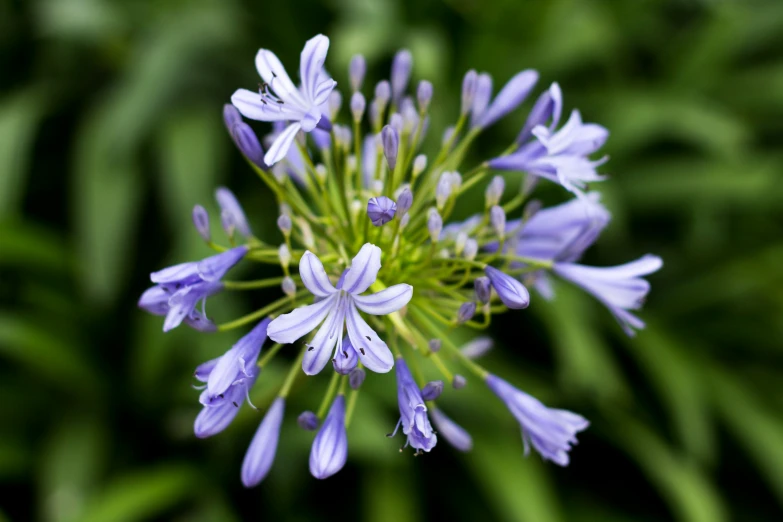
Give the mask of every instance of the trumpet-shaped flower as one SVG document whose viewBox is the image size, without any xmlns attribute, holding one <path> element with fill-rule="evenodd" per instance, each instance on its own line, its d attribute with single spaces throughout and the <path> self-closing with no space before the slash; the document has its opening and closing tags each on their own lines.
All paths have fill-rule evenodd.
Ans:
<svg viewBox="0 0 783 522">
<path fill-rule="evenodd" d="M 640 277 L 654 272 L 660 269 L 662 265 L 661 257 L 647 254 L 638 260 L 614 267 L 593 267 L 570 263 L 555 263 L 553 270 L 559 276 L 581 287 L 602 302 L 616 318 L 628 336 L 635 336 L 634 328 L 639 329 L 644 328 L 644 322 L 630 312 L 641 307 L 650 288 L 650 283 Z"/>
<path fill-rule="evenodd" d="M 432 428 L 427 415 L 428 410 L 419 388 L 415 382 L 404 360 L 399 358 L 396 364 L 396 368 L 398 395 L 398 404 L 401 417 L 397 427 L 402 426 L 403 432 L 407 437 L 406 446 L 409 445 L 418 450 L 428 452 L 437 444 L 437 436 Z"/>
<path fill-rule="evenodd" d="M 256 56 L 256 67 L 264 83 L 259 92 L 242 89 L 237 90 L 231 97 L 232 104 L 245 116 L 251 119 L 270 122 L 279 121 L 291 121 L 283 132 L 279 134 L 263 158 L 264 163 L 271 166 L 285 157 L 298 131 L 311 132 L 317 125 L 327 130 L 331 127 L 327 119 L 323 117 L 321 107 L 327 100 L 337 83 L 323 73 L 323 66 L 329 47 L 329 39 L 323 35 L 317 35 L 307 42 L 301 54 L 300 69 L 301 85 L 298 89 L 275 54 L 265 49 L 259 50 Z"/>
<path fill-rule="evenodd" d="M 411 300 L 413 287 L 407 284 L 397 284 L 374 294 L 362 295 L 375 281 L 381 266 L 381 249 L 367 242 L 355 257 L 336 288 L 332 285 L 321 262 L 316 255 L 309 251 L 305 252 L 299 263 L 299 270 L 303 285 L 320 301 L 277 317 L 271 322 L 268 329 L 268 336 L 278 343 L 291 343 L 312 331 L 323 322 L 309 346 L 302 363 L 304 372 L 309 375 L 318 374 L 327 363 L 337 344 L 338 348 L 334 358 L 341 356 L 339 349 L 342 345 L 344 323 L 351 343 L 363 365 L 370 370 L 381 373 L 387 372 L 394 366 L 394 359 L 387 345 L 359 314 L 359 310 L 371 315 L 386 315 L 401 309 Z"/>
</svg>

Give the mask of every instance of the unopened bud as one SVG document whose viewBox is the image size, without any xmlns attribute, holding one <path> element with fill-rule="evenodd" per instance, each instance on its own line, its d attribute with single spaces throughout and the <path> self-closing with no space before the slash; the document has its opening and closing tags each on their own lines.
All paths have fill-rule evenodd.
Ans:
<svg viewBox="0 0 783 522">
<path fill-rule="evenodd" d="M 415 157 L 413 164 L 413 168 L 412 175 L 414 179 L 418 177 L 426 168 L 427 164 L 427 158 L 424 154 L 420 154 Z"/>
<path fill-rule="evenodd" d="M 210 226 L 208 213 L 204 207 L 200 205 L 195 205 L 192 214 L 193 223 L 197 231 L 204 241 L 209 242 L 211 238 Z"/>
<path fill-rule="evenodd" d="M 391 114 L 389 118 L 389 125 L 396 131 L 398 135 L 402 134 L 404 127 L 404 120 L 401 114 L 395 112 L 395 113 Z"/>
<path fill-rule="evenodd" d="M 455 242 L 455 254 L 460 255 L 463 251 L 465 247 L 468 237 L 465 232 L 459 232 L 456 237 Z"/>
<path fill-rule="evenodd" d="M 317 181 L 321 184 L 325 183 L 328 175 L 328 170 L 324 165 L 319 163 L 315 168 L 315 174 Z"/>
<path fill-rule="evenodd" d="M 311 411 L 303 411 L 296 420 L 300 428 L 309 431 L 313 431 L 317 430 L 320 424 L 320 421 L 316 414 Z"/>
<path fill-rule="evenodd" d="M 477 240 L 472 238 L 468 238 L 465 244 L 463 252 L 463 257 L 471 262 L 475 258 L 478 252 L 478 244 Z"/>
<path fill-rule="evenodd" d="M 505 184 L 503 177 L 499 176 L 495 176 L 486 189 L 485 194 L 486 208 L 498 205 L 503 195 Z"/>
<path fill-rule="evenodd" d="M 351 110 L 354 122 L 356 123 L 360 122 L 364 113 L 366 106 L 366 102 L 365 98 L 363 94 L 359 92 L 354 92 L 351 98 Z"/>
<path fill-rule="evenodd" d="M 467 383 L 467 382 L 466 378 L 461 375 L 457 374 L 453 377 L 452 384 L 453 388 L 456 389 L 461 389 L 465 387 Z"/>
<path fill-rule="evenodd" d="M 442 341 L 440 339 L 434 338 L 428 342 L 428 344 L 429 350 L 434 353 L 436 353 L 440 351 L 442 345 Z"/>
<path fill-rule="evenodd" d="M 285 277 L 282 282 L 281 287 L 284 294 L 290 297 L 294 296 L 296 292 L 296 285 L 291 277 Z"/>
<path fill-rule="evenodd" d="M 221 213 L 221 223 L 222 227 L 225 232 L 229 237 L 233 237 L 236 227 L 234 219 L 234 215 L 228 210 L 223 210 Z"/>
<path fill-rule="evenodd" d="M 421 389 L 421 393 L 422 397 L 425 401 L 432 401 L 437 399 L 441 395 L 444 388 L 444 384 L 443 381 L 438 380 L 429 382 Z"/>
<path fill-rule="evenodd" d="M 475 293 L 477 300 L 483 304 L 489 303 L 491 296 L 491 283 L 488 277 L 482 276 L 474 280 L 474 287 Z"/>
<path fill-rule="evenodd" d="M 464 76 L 462 85 L 461 102 L 461 114 L 464 115 L 468 113 L 471 109 L 476 89 L 476 83 L 478 75 L 475 70 L 470 69 Z"/>
<path fill-rule="evenodd" d="M 430 208 L 428 216 L 427 226 L 431 239 L 433 243 L 437 243 L 439 239 L 443 226 L 442 218 L 438 211 L 434 208 Z"/>
<path fill-rule="evenodd" d="M 290 216 L 286 215 L 287 214 L 283 214 L 278 217 L 277 221 L 277 225 L 280 230 L 286 238 L 290 235 L 292 227 L 292 222 Z"/>
<path fill-rule="evenodd" d="M 360 388 L 366 377 L 366 372 L 361 368 L 356 367 L 349 374 L 349 384 L 352 390 L 356 390 Z"/>
<path fill-rule="evenodd" d="M 445 130 L 443 134 L 442 141 L 442 146 L 444 147 L 448 145 L 450 143 L 455 132 L 455 128 L 454 126 L 450 126 L 445 129 Z"/>
<path fill-rule="evenodd" d="M 505 234 L 505 230 L 506 218 L 505 212 L 500 206 L 496 205 L 490 209 L 490 223 L 499 237 L 503 238 Z"/>
<path fill-rule="evenodd" d="M 422 80 L 419 84 L 417 90 L 417 99 L 419 106 L 419 110 L 423 112 L 427 110 L 431 101 L 433 94 L 433 87 L 432 83 L 426 80 Z"/>
<path fill-rule="evenodd" d="M 399 136 L 398 131 L 394 129 L 391 125 L 386 125 L 382 130 L 381 136 L 382 136 L 384 155 L 391 171 L 394 171 L 397 161 L 398 150 L 399 144 Z"/>
<path fill-rule="evenodd" d="M 292 257 L 289 249 L 286 244 L 281 244 L 278 253 L 280 262 L 283 267 L 288 267 L 290 263 Z"/>
<path fill-rule="evenodd" d="M 369 198 L 367 209 L 367 214 L 373 225 L 377 227 L 386 224 L 394 218 L 397 206 L 395 202 L 386 196 L 382 196 L 378 197 Z"/>
<path fill-rule="evenodd" d="M 476 310 L 476 306 L 475 302 L 466 302 L 461 305 L 458 311 L 457 324 L 462 324 L 467 321 L 471 319 L 475 314 Z"/>
<path fill-rule="evenodd" d="M 342 96 L 340 92 L 334 89 L 330 94 L 328 98 L 327 105 L 331 121 L 335 121 L 342 104 Z"/>
<path fill-rule="evenodd" d="M 411 191 L 409 187 L 405 187 L 398 196 L 397 201 L 397 212 L 399 216 L 405 215 L 411 207 L 413 200 L 413 196 Z"/>
<path fill-rule="evenodd" d="M 403 229 L 407 226 L 410 220 L 410 214 L 406 213 L 401 219 L 400 224 L 400 228 Z"/>
<path fill-rule="evenodd" d="M 528 202 L 525 206 L 523 210 L 523 220 L 526 221 L 530 219 L 539 211 L 543 208 L 543 204 L 540 200 L 534 199 Z"/>
<path fill-rule="evenodd" d="M 380 112 L 384 110 L 391 96 L 391 87 L 388 81 L 382 80 L 376 85 L 374 93 L 375 93 L 375 99 L 378 103 L 379 108 Z"/>
<path fill-rule="evenodd" d="M 396 54 L 393 60 L 391 70 L 391 81 L 392 95 L 394 100 L 399 100 L 407 87 L 410 78 L 412 67 L 412 56 L 410 50 L 403 49 Z"/>
<path fill-rule="evenodd" d="M 361 87 L 366 71 L 366 59 L 360 54 L 352 56 L 349 66 L 349 74 L 351 87 L 353 91 L 358 91 Z"/>
</svg>

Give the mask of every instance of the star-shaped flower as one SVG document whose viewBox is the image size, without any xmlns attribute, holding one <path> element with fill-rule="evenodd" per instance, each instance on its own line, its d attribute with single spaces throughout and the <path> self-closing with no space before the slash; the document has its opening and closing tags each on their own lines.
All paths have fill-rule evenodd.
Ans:
<svg viewBox="0 0 783 522">
<path fill-rule="evenodd" d="M 375 281 L 380 267 L 381 248 L 366 242 L 352 261 L 351 267 L 344 272 L 335 288 L 329 280 L 323 265 L 316 255 L 308 251 L 301 258 L 299 268 L 302 284 L 319 300 L 313 304 L 296 309 L 273 320 L 268 327 L 268 337 L 279 343 L 291 343 L 312 331 L 323 322 L 310 344 L 303 360 L 303 369 L 306 374 L 313 375 L 321 371 L 331 358 L 336 345 L 338 352 L 342 344 L 344 323 L 351 345 L 357 350 L 359 359 L 367 369 L 380 373 L 388 372 L 394 365 L 394 359 L 387 345 L 359 314 L 359 310 L 371 315 L 384 315 L 392 313 L 404 307 L 412 298 L 413 286 L 406 284 L 398 284 L 374 294 L 362 295 Z M 341 356 L 336 351 L 334 357 Z"/>
</svg>

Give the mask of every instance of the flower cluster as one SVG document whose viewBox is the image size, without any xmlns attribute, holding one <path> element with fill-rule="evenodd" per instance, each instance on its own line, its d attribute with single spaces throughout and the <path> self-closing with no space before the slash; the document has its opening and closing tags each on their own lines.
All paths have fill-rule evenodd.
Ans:
<svg viewBox="0 0 783 522">
<path fill-rule="evenodd" d="M 424 80 L 408 95 L 413 62 L 409 51 L 400 51 L 393 60 L 390 79 L 363 90 L 367 63 L 359 54 L 350 61 L 348 89 L 341 94 L 324 67 L 330 40 L 321 34 L 307 41 L 302 53 L 297 86 L 273 52 L 262 48 L 255 58 L 261 81 L 258 90 L 238 89 L 224 109 L 224 121 L 235 144 L 278 200 L 280 238 L 271 244 L 255 237 L 240 203 L 226 187 L 216 190 L 221 222 L 229 247 L 213 242 L 208 211 L 197 205 L 192 213 L 196 230 L 217 254 L 202 260 L 173 266 L 150 275 L 154 285 L 141 296 L 139 307 L 165 317 L 164 332 L 183 323 L 205 332 L 253 327 L 227 353 L 196 368 L 195 377 L 204 384 L 194 428 L 197 437 L 212 436 L 230 425 L 265 365 L 289 344 L 299 344 L 296 361 L 260 424 L 244 458 L 240 477 L 247 488 L 258 484 L 272 468 L 288 396 L 297 377 L 331 373 L 331 382 L 317 412 L 301 412 L 298 425 L 315 432 L 309 464 L 312 475 L 322 480 L 343 468 L 348 456 L 348 429 L 366 372 L 396 372 L 400 428 L 416 454 L 433 450 L 440 437 L 462 452 L 472 449 L 471 436 L 436 405 L 446 383 L 459 390 L 469 381 L 454 370 L 459 367 L 487 385 L 519 422 L 526 453 L 531 445 L 544 458 L 564 467 L 569 461 L 569 451 L 589 422 L 578 414 L 549 407 L 480 366 L 475 360 L 493 346 L 491 340 L 482 336 L 459 348 L 448 335 L 453 328 L 485 329 L 495 314 L 528 308 L 532 286 L 542 298 L 553 299 L 552 277 L 577 285 L 604 304 L 630 336 L 645 324 L 631 312 L 640 308 L 650 286 L 643 277 L 661 268 L 661 259 L 650 254 L 616 267 L 592 267 L 577 263 L 611 219 L 597 192 L 588 190 L 587 184 L 606 179 L 595 170 L 607 159 L 593 157 L 609 136 L 604 126 L 584 122 L 576 109 L 562 126 L 563 95 L 554 83 L 537 98 L 516 140 L 501 155 L 462 171 L 466 151 L 482 131 L 521 105 L 535 89 L 539 74 L 529 69 L 516 74 L 493 98 L 491 76 L 471 70 L 463 78 L 459 118 L 442 136 L 440 151 L 430 158 L 419 153 L 427 133 L 434 86 Z M 218 325 L 208 318 L 203 304 L 215 292 L 276 287 L 281 289 L 281 298 L 243 317 Z M 248 281 L 226 281 L 223 276 L 240 261 L 280 265 L 281 277 Z M 462 222 L 448 222 L 465 191 L 484 186 L 485 210 Z M 575 196 L 561 205 L 545 208 L 530 196 L 541 179 L 560 185 Z M 501 171 L 524 171 L 522 186 L 508 196 Z M 271 134 L 260 140 L 243 118 L 273 123 Z M 429 364 L 444 378 L 426 383 L 422 369 Z M 261 356 L 267 338 L 276 343 Z M 343 97 L 350 98 L 348 110 L 341 111 Z"/>
</svg>

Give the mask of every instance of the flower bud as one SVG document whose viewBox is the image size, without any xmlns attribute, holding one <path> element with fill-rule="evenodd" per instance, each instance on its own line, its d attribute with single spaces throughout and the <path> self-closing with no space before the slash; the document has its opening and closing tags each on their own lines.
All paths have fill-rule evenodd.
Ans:
<svg viewBox="0 0 783 522">
<path fill-rule="evenodd" d="M 421 393 L 422 397 L 425 401 L 432 401 L 437 399 L 441 395 L 444 388 L 444 384 L 443 381 L 438 380 L 429 382 L 421 389 Z"/>
<path fill-rule="evenodd" d="M 477 240 L 472 238 L 468 238 L 465 244 L 463 252 L 463 257 L 468 260 L 472 261 L 476 256 L 478 252 L 478 244 Z"/>
<path fill-rule="evenodd" d="M 436 209 L 430 207 L 428 217 L 427 226 L 431 239 L 433 243 L 437 243 L 439 239 L 443 226 L 442 218 Z"/>
<path fill-rule="evenodd" d="M 369 199 L 367 209 L 367 213 L 373 225 L 377 227 L 385 224 L 393 219 L 396 211 L 397 206 L 395 202 L 386 196 L 381 196 L 379 197 L 374 197 Z"/>
<path fill-rule="evenodd" d="M 331 121 L 335 121 L 342 104 L 342 96 L 340 92 L 334 89 L 330 94 L 327 101 L 327 105 Z"/>
<path fill-rule="evenodd" d="M 391 96 L 391 87 L 388 81 L 382 80 L 376 85 L 374 93 L 375 93 L 375 99 L 378 103 L 378 107 L 381 112 L 384 110 Z"/>
<path fill-rule="evenodd" d="M 411 207 L 413 200 L 413 196 L 410 188 L 406 186 L 399 195 L 397 199 L 397 212 L 400 217 L 406 214 Z"/>
<path fill-rule="evenodd" d="M 246 216 L 240 204 L 233 193 L 228 189 L 224 187 L 219 187 L 215 193 L 215 197 L 218 204 L 221 209 L 221 219 L 224 224 L 224 229 L 228 232 L 229 236 L 233 235 L 234 226 L 242 234 L 247 237 L 252 235 Z M 231 228 L 231 234 L 227 231 Z"/>
<path fill-rule="evenodd" d="M 395 113 L 391 114 L 389 118 L 389 125 L 397 132 L 398 136 L 403 133 L 404 125 L 404 120 L 401 114 L 395 112 Z"/>
<path fill-rule="evenodd" d="M 390 170 L 393 171 L 396 165 L 399 145 L 399 136 L 397 131 L 390 125 L 385 125 L 381 133 L 384 153 Z"/>
<path fill-rule="evenodd" d="M 311 411 L 304 411 L 298 416 L 297 421 L 299 427 L 307 431 L 313 431 L 317 430 L 320 424 L 320 421 L 316 414 Z"/>
<path fill-rule="evenodd" d="M 403 230 L 408 224 L 410 220 L 410 214 L 406 214 L 401 218 L 400 225 L 401 230 Z"/>
<path fill-rule="evenodd" d="M 419 106 L 419 110 L 424 113 L 428 108 L 432 98 L 433 94 L 433 87 L 432 83 L 426 80 L 422 80 L 419 84 L 417 90 L 417 99 Z"/>
<path fill-rule="evenodd" d="M 285 214 L 281 214 L 277 220 L 277 225 L 278 227 L 285 237 L 287 237 L 290 235 L 292 228 L 292 222 L 290 216 Z"/>
<path fill-rule="evenodd" d="M 450 172 L 443 172 L 440 177 L 436 189 L 436 205 L 438 210 L 441 211 L 451 195 L 453 190 L 453 186 Z"/>
<path fill-rule="evenodd" d="M 366 373 L 364 369 L 356 367 L 349 374 L 349 385 L 353 390 L 357 390 L 360 388 L 366 377 Z"/>
<path fill-rule="evenodd" d="M 476 306 L 475 302 L 466 302 L 461 305 L 458 311 L 457 324 L 462 324 L 471 319 L 475 314 L 476 310 Z"/>
<path fill-rule="evenodd" d="M 497 235 L 501 238 L 503 238 L 505 234 L 505 230 L 506 218 L 505 212 L 500 206 L 496 205 L 490 209 L 490 223 Z"/>
<path fill-rule="evenodd" d="M 358 124 L 361 120 L 365 110 L 366 106 L 366 102 L 365 98 L 363 94 L 359 92 L 354 92 L 351 98 L 351 110 L 354 122 Z"/>
<path fill-rule="evenodd" d="M 311 474 L 318 479 L 324 479 L 335 474 L 343 468 L 347 459 L 347 437 L 345 425 L 345 395 L 339 394 L 335 399 L 324 422 L 314 440 L 311 449 L 309 464 Z"/>
<path fill-rule="evenodd" d="M 336 372 L 342 375 L 349 375 L 358 365 L 358 355 L 355 350 L 348 337 L 343 337 L 342 348 L 336 352 L 335 356 L 332 360 L 333 366 Z"/>
<path fill-rule="evenodd" d="M 442 138 L 442 146 L 444 147 L 451 142 L 452 138 L 454 135 L 455 131 L 455 127 L 453 126 L 448 126 L 444 131 Z"/>
<path fill-rule="evenodd" d="M 468 237 L 465 232 L 459 232 L 455 240 L 455 254 L 460 255 L 463 251 L 465 247 Z"/>
<path fill-rule="evenodd" d="M 452 385 L 455 390 L 456 389 L 461 389 L 465 387 L 467 383 L 467 381 L 464 376 L 457 374 L 453 376 Z"/>
<path fill-rule="evenodd" d="M 482 336 L 474 339 L 461 347 L 460 350 L 463 354 L 470 359 L 474 359 L 482 356 L 492 349 L 493 345 L 493 341 L 491 337 Z"/>
<path fill-rule="evenodd" d="M 427 158 L 424 154 L 420 154 L 415 157 L 413 164 L 413 168 L 412 175 L 414 179 L 418 177 L 426 168 L 427 164 Z"/>
<path fill-rule="evenodd" d="M 319 163 L 315 168 L 315 175 L 317 180 L 320 184 L 324 184 L 327 178 L 328 174 L 328 170 L 324 165 Z"/>
<path fill-rule="evenodd" d="M 434 353 L 436 353 L 440 351 L 442 345 L 442 341 L 440 339 L 434 338 L 428 342 L 428 344 L 429 350 Z"/>
<path fill-rule="evenodd" d="M 396 54 L 393 60 L 391 70 L 391 84 L 392 94 L 394 101 L 399 100 L 407 87 L 410 78 L 412 67 L 412 55 L 407 49 L 403 49 Z"/>
<path fill-rule="evenodd" d="M 228 237 L 233 237 L 236 227 L 234 220 L 234 215 L 229 211 L 224 209 L 221 213 L 221 225 L 223 229 Z"/>
<path fill-rule="evenodd" d="M 482 276 L 474 280 L 474 288 L 477 300 L 483 304 L 489 303 L 491 296 L 491 283 L 488 277 Z"/>
<path fill-rule="evenodd" d="M 495 176 L 487 187 L 485 194 L 486 208 L 498 205 L 503 195 L 505 184 L 504 178 L 501 176 Z"/>
<path fill-rule="evenodd" d="M 283 280 L 281 286 L 282 290 L 284 294 L 290 297 L 294 296 L 296 292 L 296 285 L 292 278 L 287 276 Z"/>
<path fill-rule="evenodd" d="M 502 302 L 509 308 L 514 309 L 522 309 L 528 307 L 530 296 L 526 288 L 516 279 L 491 266 L 486 266 L 485 271 Z"/>
<path fill-rule="evenodd" d="M 539 177 L 531 174 L 526 174 L 522 184 L 521 193 L 522 191 L 523 196 L 527 196 L 531 194 L 535 189 L 539 181 Z"/>
<path fill-rule="evenodd" d="M 471 69 L 464 76 L 462 85 L 461 104 L 461 114 L 464 115 L 468 113 L 472 106 L 476 88 L 477 75 L 476 71 Z"/>
<path fill-rule="evenodd" d="M 195 205 L 192 214 L 193 223 L 197 231 L 204 241 L 209 242 L 211 239 L 209 217 L 208 213 L 204 207 L 200 205 Z"/>
<path fill-rule="evenodd" d="M 492 79 L 490 75 L 486 73 L 483 73 L 478 75 L 476 83 L 476 88 L 471 109 L 471 126 L 474 126 L 478 119 L 483 115 L 487 108 L 491 99 L 492 91 Z"/>
<path fill-rule="evenodd" d="M 357 91 L 361 88 L 366 71 L 366 59 L 360 54 L 352 56 L 349 66 L 349 72 L 350 84 L 353 91 Z"/>
<path fill-rule="evenodd" d="M 289 249 L 286 244 L 281 244 L 278 253 L 280 262 L 282 267 L 288 267 L 290 263 L 292 257 Z"/>
</svg>

